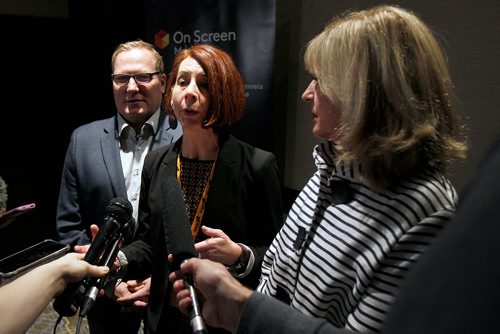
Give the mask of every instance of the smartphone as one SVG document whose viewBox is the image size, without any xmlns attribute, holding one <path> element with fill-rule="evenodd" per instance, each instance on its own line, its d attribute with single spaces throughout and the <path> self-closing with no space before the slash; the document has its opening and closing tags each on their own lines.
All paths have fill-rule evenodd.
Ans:
<svg viewBox="0 0 500 334">
<path fill-rule="evenodd" d="M 66 254 L 69 250 L 69 245 L 51 239 L 47 239 L 43 241 L 2 259 L 0 261 L 0 285 L 5 284 L 24 274 L 35 267 L 54 260 Z"/>
<path fill-rule="evenodd" d="M 23 205 L 12 209 L 0 214 L 0 228 L 4 227 L 11 223 L 14 219 L 15 218 L 22 214 L 23 214 L 32 210 L 36 207 L 35 203 L 31 203 L 29 204 Z"/>
</svg>

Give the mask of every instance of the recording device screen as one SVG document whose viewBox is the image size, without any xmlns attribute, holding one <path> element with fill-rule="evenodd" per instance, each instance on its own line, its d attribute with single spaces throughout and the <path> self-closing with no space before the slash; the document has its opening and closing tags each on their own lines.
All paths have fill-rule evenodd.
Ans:
<svg viewBox="0 0 500 334">
<path fill-rule="evenodd" d="M 68 245 L 49 239 L 48 239 L 18 252 L 0 260 L 0 283 L 2 278 L 6 279 L 23 273 L 37 266 L 55 259 L 67 253 L 69 249 Z"/>
</svg>

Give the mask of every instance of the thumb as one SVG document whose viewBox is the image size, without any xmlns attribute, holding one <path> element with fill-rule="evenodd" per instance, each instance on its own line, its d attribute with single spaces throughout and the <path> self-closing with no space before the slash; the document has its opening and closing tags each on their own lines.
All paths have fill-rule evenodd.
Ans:
<svg viewBox="0 0 500 334">
<path fill-rule="evenodd" d="M 109 272 L 109 268 L 106 266 L 95 266 L 93 265 L 89 267 L 89 270 L 88 275 L 94 277 L 101 277 L 105 275 Z"/>
<path fill-rule="evenodd" d="M 202 233 L 208 237 L 223 237 L 226 235 L 219 229 L 214 229 L 203 225 L 202 228 Z"/>
<path fill-rule="evenodd" d="M 99 231 L 99 227 L 95 224 L 92 224 L 90 228 L 91 230 L 92 240 L 94 240 Z"/>
</svg>

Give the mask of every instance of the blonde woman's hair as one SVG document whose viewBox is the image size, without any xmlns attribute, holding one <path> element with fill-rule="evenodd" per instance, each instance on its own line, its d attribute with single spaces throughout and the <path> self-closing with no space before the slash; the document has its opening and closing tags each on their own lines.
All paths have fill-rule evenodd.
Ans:
<svg viewBox="0 0 500 334">
<path fill-rule="evenodd" d="M 409 11 L 393 6 L 379 6 L 369 10 L 345 14 L 329 23 L 322 32 L 308 43 L 304 58 L 306 70 L 316 77 L 321 90 L 334 104 L 341 113 L 341 124 L 338 129 L 344 151 L 338 158 L 342 161 L 355 161 L 361 164 L 362 174 L 369 184 L 377 188 L 390 188 L 416 172 L 444 172 L 451 160 L 465 157 L 466 143 L 462 136 L 462 126 L 454 106 L 453 87 L 445 54 L 430 29 L 414 14 Z"/>
</svg>

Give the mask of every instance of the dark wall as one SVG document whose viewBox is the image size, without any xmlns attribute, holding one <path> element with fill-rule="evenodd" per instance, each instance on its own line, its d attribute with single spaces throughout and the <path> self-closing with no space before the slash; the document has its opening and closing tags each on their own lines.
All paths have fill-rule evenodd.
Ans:
<svg viewBox="0 0 500 334">
<path fill-rule="evenodd" d="M 0 29 L 2 37 L 1 70 L 2 75 L 1 104 L 1 130 L 2 156 L 0 166 L 0 174 L 8 185 L 9 198 L 8 203 L 9 208 L 33 202 L 37 205 L 35 210 L 20 217 L 14 223 L 0 231 L 0 254 L 5 255 L 44 239 L 53 237 L 54 231 L 55 199 L 57 195 L 61 169 L 69 128 L 64 125 L 71 117 L 71 91 L 74 87 L 68 60 L 70 56 L 68 25 L 67 20 L 13 16 L 0 16 Z"/>
<path fill-rule="evenodd" d="M 47 238 L 55 239 L 55 214 L 63 161 L 72 130 L 78 126 L 93 120 L 109 117 L 115 113 L 110 77 L 110 60 L 113 49 L 120 43 L 130 39 L 143 38 L 144 28 L 143 1 L 122 2 L 109 0 L 99 2 L 99 8 L 84 1 L 70 1 L 68 18 L 54 18 L 7 15 L 0 15 L 0 34 L 2 42 L 0 69 L 2 74 L 1 105 L 1 128 L 0 141 L 1 145 L 0 174 L 8 185 L 8 208 L 29 203 L 36 202 L 36 209 L 18 218 L 10 225 L 0 230 L 0 259 Z"/>
<path fill-rule="evenodd" d="M 123 1 L 115 0 L 104 0 L 99 2 L 98 9 L 93 2 L 69 0 L 69 22 L 68 27 L 70 36 L 71 60 L 71 67 L 75 77 L 75 88 L 73 92 L 74 109 L 78 115 L 76 122 L 80 124 L 112 116 L 115 112 L 115 108 L 112 95 L 111 72 L 111 55 L 116 46 L 123 42 L 134 39 L 144 39 L 144 0 Z"/>
</svg>

